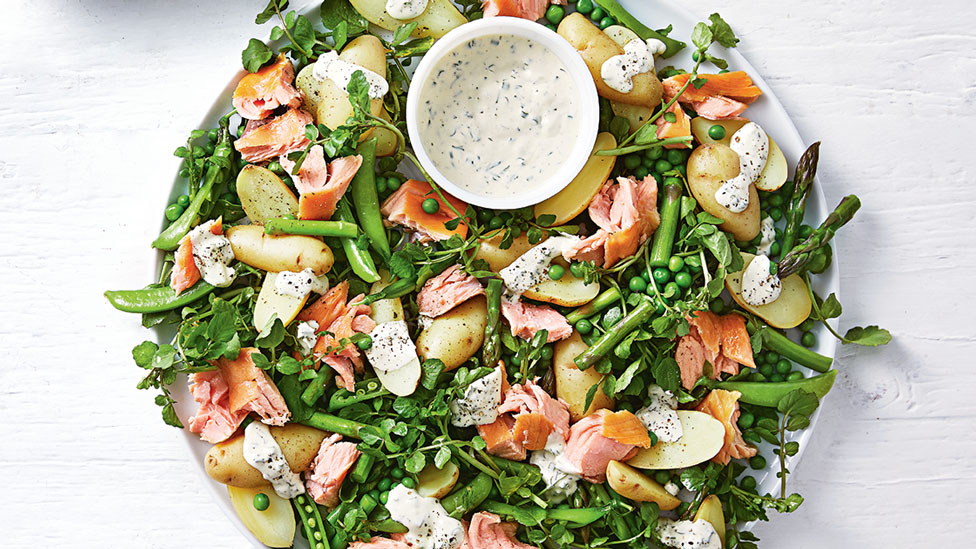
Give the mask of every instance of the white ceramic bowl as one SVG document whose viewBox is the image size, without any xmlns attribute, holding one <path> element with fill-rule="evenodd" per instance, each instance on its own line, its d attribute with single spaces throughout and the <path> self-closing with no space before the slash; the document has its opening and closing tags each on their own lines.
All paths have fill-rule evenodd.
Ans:
<svg viewBox="0 0 976 549">
<path fill-rule="evenodd" d="M 580 171 L 590 155 L 597 135 L 599 120 L 599 106 L 596 88 L 591 75 L 580 55 L 566 40 L 542 25 L 514 17 L 495 17 L 477 20 L 458 27 L 439 39 L 417 66 L 408 94 L 406 110 L 407 127 L 414 151 L 421 164 L 435 182 L 450 194 L 470 204 L 493 209 L 514 209 L 538 203 L 554 195 L 567 186 Z M 421 91 L 438 61 L 464 42 L 483 36 L 509 34 L 529 39 L 544 46 L 565 64 L 578 91 L 580 130 L 572 142 L 568 141 L 561 155 L 566 159 L 546 181 L 531 191 L 511 196 L 487 196 L 470 191 L 456 184 L 441 171 L 425 149 L 418 127 L 418 115 Z"/>
</svg>

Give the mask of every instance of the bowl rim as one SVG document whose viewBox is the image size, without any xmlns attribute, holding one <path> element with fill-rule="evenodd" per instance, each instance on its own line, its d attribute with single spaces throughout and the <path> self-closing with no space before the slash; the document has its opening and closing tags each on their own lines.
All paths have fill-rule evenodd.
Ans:
<svg viewBox="0 0 976 549">
<path fill-rule="evenodd" d="M 440 38 L 422 58 L 415 71 L 408 92 L 406 110 L 407 129 L 413 150 L 422 167 L 438 186 L 453 196 L 467 203 L 486 208 L 508 210 L 537 204 L 553 196 L 568 186 L 581 171 L 591 154 L 599 130 L 599 106 L 597 90 L 589 69 L 577 50 L 558 34 L 542 25 L 519 18 L 502 16 L 476 20 L 459 26 Z M 576 85 L 579 103 L 580 129 L 572 146 L 558 170 L 533 191 L 516 196 L 487 196 L 470 191 L 456 184 L 439 170 L 427 152 L 420 135 L 417 115 L 421 93 L 436 63 L 466 40 L 494 34 L 511 34 L 532 40 L 544 46 L 562 61 Z"/>
</svg>

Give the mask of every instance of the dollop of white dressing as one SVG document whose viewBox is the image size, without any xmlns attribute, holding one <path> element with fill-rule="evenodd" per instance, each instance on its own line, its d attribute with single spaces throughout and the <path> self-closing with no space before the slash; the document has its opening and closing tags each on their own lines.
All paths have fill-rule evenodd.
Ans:
<svg viewBox="0 0 976 549">
<path fill-rule="evenodd" d="M 313 67 L 313 77 L 320 82 L 331 80 L 342 90 L 346 90 L 353 74 L 357 71 L 362 71 L 369 88 L 368 94 L 371 99 L 382 99 L 389 90 L 389 86 L 384 76 L 363 67 L 341 59 L 336 52 L 332 51 L 319 56 Z"/>
<path fill-rule="evenodd" d="M 270 432 L 268 426 L 258 421 L 253 421 L 245 429 L 243 445 L 243 456 L 246 462 L 261 473 L 263 478 L 271 483 L 276 494 L 285 499 L 290 499 L 305 492 L 304 486 L 299 475 L 293 472 L 287 462 L 281 449 Z"/>
<path fill-rule="evenodd" d="M 677 399 L 673 394 L 656 385 L 650 385 L 648 392 L 649 398 L 648 405 L 635 412 L 635 415 L 648 430 L 654 432 L 660 442 L 676 442 L 682 438 L 683 430 L 676 410 L 678 404 Z"/>
<path fill-rule="evenodd" d="M 316 276 L 310 267 L 299 272 L 283 271 L 276 274 L 275 281 L 275 289 L 278 294 L 291 296 L 299 299 L 303 298 L 311 292 L 322 294 L 328 291 L 329 287 L 328 278 L 324 275 L 320 277 Z"/>
<path fill-rule="evenodd" d="M 712 525 L 702 518 L 693 522 L 685 520 L 679 521 L 662 520 L 657 532 L 662 542 L 669 547 L 680 549 L 722 549 L 722 540 Z"/>
<path fill-rule="evenodd" d="M 552 432 L 544 449 L 531 452 L 529 462 L 539 467 L 543 479 L 547 487 L 544 495 L 553 503 L 558 503 L 564 500 L 576 491 L 578 482 L 581 478 L 578 470 L 562 456 L 566 446 L 561 433 Z"/>
<path fill-rule="evenodd" d="M 395 19 L 402 20 L 410 19 L 418 17 L 426 10 L 428 4 L 428 0 L 387 0 L 385 6 L 386 12 Z"/>
<path fill-rule="evenodd" d="M 624 45 L 624 54 L 614 56 L 606 60 L 601 67 L 601 77 L 608 86 L 621 93 L 628 93 L 633 90 L 633 77 L 654 69 L 654 54 L 657 50 L 658 45 L 634 39 Z M 659 41 L 654 40 L 662 46 L 665 45 Z"/>
<path fill-rule="evenodd" d="M 445 177 L 466 190 L 483 196 L 504 197 L 530 192 L 547 181 L 564 164 L 567 139 L 574 139 L 580 130 L 581 106 L 579 90 L 564 63 L 545 45 L 520 36 L 501 34 L 478 37 L 461 44 L 439 59 L 420 89 L 421 100 L 417 112 L 418 129 L 426 151 Z"/>
<path fill-rule="evenodd" d="M 746 268 L 741 278 L 741 288 L 743 299 L 748 303 L 755 306 L 766 305 L 776 300 L 780 296 L 782 284 L 778 275 L 770 273 L 770 261 L 766 255 L 757 255 Z"/>
<path fill-rule="evenodd" d="M 646 42 L 648 49 L 655 57 L 661 55 L 662 55 L 666 52 L 667 48 L 666 44 L 662 41 L 654 38 L 648 38 Z"/>
<path fill-rule="evenodd" d="M 570 246 L 578 241 L 578 237 L 572 236 L 557 236 L 548 239 L 528 250 L 507 267 L 502 269 L 499 273 L 508 290 L 513 296 L 517 296 L 543 281 L 547 275 L 547 270 L 552 260 L 560 255 Z"/>
<path fill-rule="evenodd" d="M 369 334 L 372 340 L 372 346 L 364 352 L 372 367 L 383 372 L 390 372 L 401 368 L 413 360 L 417 358 L 417 349 L 410 336 L 409 328 L 403 319 L 378 324 Z"/>
<path fill-rule="evenodd" d="M 677 496 L 680 491 L 680 486 L 672 481 L 668 481 L 664 486 L 664 489 L 673 496 Z"/>
<path fill-rule="evenodd" d="M 760 126 L 753 122 L 749 122 L 733 134 L 729 147 L 739 155 L 739 174 L 731 179 L 725 181 L 715 194 L 716 201 L 724 207 L 735 213 L 744 211 L 749 206 L 749 186 L 757 180 L 763 171 L 768 157 L 769 145 L 768 136 Z"/>
<path fill-rule="evenodd" d="M 773 219 L 768 216 L 763 216 L 761 223 L 761 240 L 757 248 L 757 255 L 769 256 L 770 252 L 771 246 L 775 239 L 775 228 Z"/>
<path fill-rule="evenodd" d="M 501 403 L 502 376 L 500 368 L 495 368 L 491 373 L 472 382 L 465 390 L 463 397 L 450 403 L 451 417 L 451 423 L 458 427 L 465 427 L 488 424 L 494 422 L 498 416 L 497 408 Z"/>
<path fill-rule="evenodd" d="M 224 235 L 213 234 L 212 230 L 215 220 L 211 220 L 196 227 L 189 234 L 193 260 L 204 281 L 214 286 L 221 287 L 229 286 L 236 279 L 236 271 L 230 267 L 235 258 L 230 242 Z"/>
<path fill-rule="evenodd" d="M 397 484 L 389 493 L 386 505 L 392 519 L 406 527 L 408 531 L 404 536 L 404 541 L 414 549 L 457 549 L 465 539 L 464 525 L 460 521 L 449 516 L 436 498 L 421 496 L 415 491 L 406 487 L 402 484 Z"/>
<path fill-rule="evenodd" d="M 310 354 L 318 339 L 317 333 L 319 326 L 317 321 L 311 320 L 300 322 L 297 326 L 296 337 L 303 356 Z"/>
</svg>

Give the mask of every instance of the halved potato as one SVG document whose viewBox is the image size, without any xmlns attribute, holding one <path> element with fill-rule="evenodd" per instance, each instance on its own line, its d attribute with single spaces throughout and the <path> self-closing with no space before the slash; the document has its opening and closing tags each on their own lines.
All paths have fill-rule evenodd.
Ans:
<svg viewBox="0 0 976 549">
<path fill-rule="evenodd" d="M 267 220 L 290 215 L 297 216 L 299 207 L 298 199 L 287 185 L 275 174 L 266 168 L 249 164 L 242 169 L 237 177 L 236 188 L 244 211 L 252 223 L 263 224 Z"/>
<path fill-rule="evenodd" d="M 692 132 L 697 141 L 702 144 L 717 143 L 728 146 L 731 142 L 732 135 L 748 122 L 748 120 L 732 120 L 712 121 L 699 116 L 692 120 Z M 757 189 L 765 191 L 774 191 L 780 188 L 785 182 L 788 176 L 788 166 L 784 155 L 782 151 L 773 139 L 769 136 L 769 151 L 766 165 L 755 184 Z M 715 140 L 708 136 L 708 130 L 714 125 L 719 125 L 726 129 L 725 136 L 720 140 Z"/>
<path fill-rule="evenodd" d="M 504 236 L 501 231 L 499 234 L 487 239 L 481 241 L 479 248 L 474 258 L 486 260 L 490 269 L 495 272 L 498 272 L 508 266 L 530 249 L 536 245 L 530 244 L 525 233 L 514 239 L 509 248 L 503 249 L 499 246 Z"/>
<path fill-rule="evenodd" d="M 431 497 L 440 499 L 449 493 L 455 485 L 459 476 L 459 470 L 456 464 L 449 460 L 442 468 L 438 468 L 434 463 L 428 463 L 422 471 L 418 474 L 416 490 L 422 497 Z"/>
<path fill-rule="evenodd" d="M 285 295 L 278 292 L 275 285 L 277 273 L 273 272 L 268 272 L 265 277 L 255 305 L 253 319 L 255 328 L 260 332 L 272 318 L 277 317 L 286 326 L 295 318 L 305 305 L 310 294 L 306 294 L 303 298 L 297 298 L 292 295 Z"/>
<path fill-rule="evenodd" d="M 805 282 L 799 274 L 793 274 L 781 280 L 782 285 L 780 296 L 774 301 L 765 305 L 755 306 L 746 302 L 742 295 L 741 278 L 745 269 L 756 256 L 743 252 L 744 267 L 742 271 L 728 274 L 725 279 L 725 285 L 734 300 L 745 309 L 762 318 L 770 325 L 776 328 L 785 329 L 796 327 L 809 317 L 812 308 L 812 304 Z"/>
<path fill-rule="evenodd" d="M 726 146 L 730 145 L 732 135 L 750 121 L 748 120 L 721 120 L 715 121 L 707 119 L 703 117 L 697 117 L 691 120 L 692 133 L 696 140 L 701 144 L 719 143 Z M 707 132 L 714 125 L 722 126 L 725 130 L 725 134 L 723 138 L 718 140 L 712 139 Z"/>
<path fill-rule="evenodd" d="M 480 350 L 484 340 L 484 334 L 487 323 L 487 304 L 484 296 L 477 296 L 458 305 L 446 313 L 433 319 L 429 327 L 423 330 L 417 339 L 417 345 L 420 356 L 425 360 L 434 358 L 441 359 L 448 371 L 458 367 Z"/>
<path fill-rule="evenodd" d="M 705 498 L 696 512 L 693 518 L 694 521 L 700 520 L 704 520 L 712 525 L 718 535 L 723 547 L 725 547 L 725 534 L 726 532 L 724 514 L 722 508 L 721 502 L 717 496 L 713 494 Z"/>
<path fill-rule="evenodd" d="M 386 0 L 350 0 L 351 5 L 370 22 L 387 30 L 395 30 L 401 25 L 417 21 L 418 25 L 410 36 L 417 38 L 429 37 L 440 38 L 451 30 L 467 22 L 463 14 L 448 0 L 430 0 L 424 13 L 414 19 L 402 20 L 396 19 L 387 13 L 385 8 Z"/>
<path fill-rule="evenodd" d="M 604 33 L 608 36 L 618 45 L 622 48 L 628 43 L 633 40 L 639 40 L 640 38 L 633 30 L 621 25 L 612 25 L 604 29 Z"/>
<path fill-rule="evenodd" d="M 290 501 L 280 497 L 272 489 L 252 488 L 240 488 L 229 486 L 227 488 L 233 508 L 242 522 L 260 542 L 269 547 L 278 548 L 291 547 L 294 541 L 296 529 L 296 522 Z M 253 503 L 254 497 L 259 493 L 263 493 L 268 497 L 269 506 L 265 511 L 260 511 L 255 508 Z"/>
<path fill-rule="evenodd" d="M 681 439 L 675 442 L 659 442 L 650 448 L 640 449 L 634 457 L 627 461 L 628 465 L 642 469 L 670 470 L 692 466 L 707 461 L 716 455 L 724 444 L 725 430 L 723 424 L 707 413 L 689 410 L 677 410 L 683 433 Z"/>
<path fill-rule="evenodd" d="M 750 241 L 758 235 L 760 230 L 760 207 L 758 193 L 754 185 L 749 185 L 749 205 L 743 212 L 733 212 L 721 205 L 715 198 L 715 194 L 725 181 L 739 174 L 739 155 L 729 147 L 718 143 L 699 145 L 692 153 L 687 164 L 688 185 L 702 209 L 725 221 L 719 226 L 722 230 L 731 233 L 738 241 Z"/>
<path fill-rule="evenodd" d="M 535 217 L 550 214 L 556 217 L 553 225 L 560 225 L 569 221 L 585 210 L 590 202 L 607 180 L 615 164 L 616 156 L 595 156 L 591 155 L 577 176 L 560 192 L 538 204 L 534 208 Z M 616 139 L 608 132 L 600 132 L 593 147 L 593 152 L 616 148 Z"/>
<path fill-rule="evenodd" d="M 321 100 L 320 89 L 320 83 L 314 76 L 314 63 L 309 63 L 297 75 L 295 81 L 295 87 L 303 92 L 303 109 L 310 113 L 315 113 Z"/>
<path fill-rule="evenodd" d="M 383 386 L 392 393 L 398 396 L 408 396 L 415 391 L 422 374 L 422 368 L 418 357 L 414 356 L 408 363 L 398 369 L 388 372 L 377 369 L 373 370 Z M 371 318 L 378 324 L 400 320 L 404 318 L 403 308 L 400 298 L 391 298 L 377 301 L 371 304 Z M 371 289 L 371 293 L 376 293 L 389 284 L 388 276 L 384 276 L 382 280 L 374 284 Z"/>
<path fill-rule="evenodd" d="M 333 264 L 334 258 L 330 248 L 318 238 L 299 235 L 267 235 L 261 225 L 241 225 L 228 228 L 225 233 L 231 244 L 236 259 L 256 268 L 271 272 L 291 271 L 298 272 L 310 267 L 315 275 L 319 276 L 329 272 Z"/>
<path fill-rule="evenodd" d="M 353 109 L 348 97 L 346 90 L 338 87 L 332 80 L 328 79 L 319 83 L 319 99 L 317 103 L 315 114 L 316 122 L 333 129 L 345 123 L 348 118 L 353 114 Z M 385 49 L 377 37 L 370 35 L 363 35 L 356 38 L 346 45 L 340 54 L 339 58 L 372 71 L 385 77 L 386 73 L 386 60 Z M 383 99 L 371 99 L 370 106 L 371 113 L 375 116 L 379 116 L 383 110 Z M 362 138 L 366 138 L 370 132 L 365 132 Z"/>
<path fill-rule="evenodd" d="M 398 144 L 398 137 L 394 132 L 386 128 L 380 127 L 373 128 L 372 136 L 377 139 L 376 152 L 376 157 L 384 157 L 391 156 L 396 153 Z M 378 116 L 388 122 L 392 121 L 388 112 L 383 108 Z"/>
<path fill-rule="evenodd" d="M 231 486 L 242 488 L 272 489 L 271 484 L 263 478 L 262 474 L 244 459 L 243 452 L 244 434 L 240 432 L 232 437 L 213 446 L 207 453 L 205 459 L 205 469 L 208 475 L 216 481 Z M 300 473 L 309 468 L 320 447 L 322 440 L 328 435 L 324 431 L 296 423 L 289 423 L 283 426 L 273 426 L 268 429 L 279 446 L 291 470 Z"/>
<path fill-rule="evenodd" d="M 615 116 L 620 116 L 628 120 L 629 126 L 629 130 L 631 133 L 635 132 L 649 120 L 655 110 L 651 107 L 640 105 L 630 105 L 611 101 L 611 108 Z"/>
<path fill-rule="evenodd" d="M 596 281 L 586 284 L 582 278 L 577 278 L 570 273 L 568 263 L 561 258 L 556 258 L 551 263 L 558 264 L 564 267 L 566 271 L 563 277 L 558 280 L 554 280 L 547 278 L 539 284 L 522 293 L 526 298 L 562 306 L 577 307 L 588 303 L 598 295 L 601 286 Z"/>
<path fill-rule="evenodd" d="M 640 502 L 656 502 L 662 510 L 668 511 L 676 508 L 682 503 L 680 499 L 667 492 L 663 486 L 634 468 L 615 460 L 610 460 L 606 472 L 607 481 L 611 488 L 623 497 Z"/>
<path fill-rule="evenodd" d="M 589 347 L 575 330 L 569 338 L 554 343 L 553 365 L 556 385 L 556 396 L 567 403 L 572 421 L 577 421 L 583 417 L 603 408 L 613 409 L 614 403 L 601 389 L 597 390 L 589 408 L 584 409 L 587 393 L 593 385 L 601 382 L 603 376 L 592 367 L 582 371 L 576 366 L 574 359 Z"/>
</svg>

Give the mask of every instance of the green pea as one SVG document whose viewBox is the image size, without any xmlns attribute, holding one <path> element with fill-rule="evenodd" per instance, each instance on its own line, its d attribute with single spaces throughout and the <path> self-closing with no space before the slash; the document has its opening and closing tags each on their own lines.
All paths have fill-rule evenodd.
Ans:
<svg viewBox="0 0 976 549">
<path fill-rule="evenodd" d="M 605 13 L 601 7 L 595 7 L 589 14 L 590 19 L 595 22 L 599 22 L 604 16 L 605 18 Z"/>
<path fill-rule="evenodd" d="M 776 222 L 780 221 L 783 217 L 783 213 L 781 209 L 777 207 L 773 207 L 768 210 L 769 216 Z"/>
<path fill-rule="evenodd" d="M 483 224 L 487 224 L 490 220 L 493 215 L 494 215 L 492 211 L 487 209 L 478 209 L 477 214 L 478 220 Z"/>
<path fill-rule="evenodd" d="M 394 191 L 398 190 L 402 183 L 402 180 L 398 177 L 394 176 L 390 176 L 386 182 L 387 187 L 390 191 Z"/>
<path fill-rule="evenodd" d="M 489 229 L 493 230 L 501 228 L 504 224 L 504 220 L 500 216 L 496 215 L 490 219 L 489 224 Z"/>
<path fill-rule="evenodd" d="M 179 177 L 183 178 L 187 178 L 189 175 L 189 170 L 186 168 L 182 168 L 178 173 Z"/>
<path fill-rule="evenodd" d="M 802 322 L 798 327 L 800 331 L 804 332 L 812 330 L 816 326 L 816 321 L 811 318 L 808 318 Z"/>
<path fill-rule="evenodd" d="M 576 6 L 576 11 L 584 15 L 588 14 L 593 11 L 594 7 L 592 0 L 579 0 Z"/>
<path fill-rule="evenodd" d="M 660 470 L 655 472 L 654 477 L 655 481 L 662 485 L 667 484 L 670 480 L 671 475 L 669 471 L 665 470 Z"/>
<path fill-rule="evenodd" d="M 380 490 L 376 488 L 374 488 L 368 492 L 368 495 L 373 499 L 377 501 L 379 500 L 380 494 Z"/>
<path fill-rule="evenodd" d="M 373 342 L 370 336 L 367 335 L 361 339 L 357 340 L 357 347 L 361 350 L 369 350 L 372 346 Z"/>
<path fill-rule="evenodd" d="M 778 194 L 773 194 L 768 201 L 768 205 L 779 208 L 783 205 L 783 197 Z"/>
<path fill-rule="evenodd" d="M 210 156 L 214 154 L 215 148 L 215 144 L 213 143 L 207 143 L 207 144 L 203 146 L 204 155 L 206 156 Z"/>
<path fill-rule="evenodd" d="M 611 17 L 607 16 L 600 20 L 598 25 L 601 30 L 604 30 L 609 27 L 615 24 L 615 20 Z"/>
<path fill-rule="evenodd" d="M 710 311 L 716 314 L 721 314 L 725 309 L 725 302 L 721 298 L 717 297 L 710 301 L 709 306 Z"/>
<path fill-rule="evenodd" d="M 655 314 L 662 315 L 666 310 L 665 304 L 663 300 L 655 298 L 654 301 L 655 307 Z"/>
<path fill-rule="evenodd" d="M 403 486 L 409 489 L 413 489 L 416 485 L 416 481 L 412 478 L 410 477 L 406 477 L 400 482 L 404 485 Z"/>
<path fill-rule="evenodd" d="M 432 198 L 426 198 L 422 203 L 422 208 L 425 213 L 432 214 L 436 214 L 440 209 L 440 204 L 436 199 Z"/>
<path fill-rule="evenodd" d="M 781 374 L 778 373 L 773 375 L 768 379 L 772 382 L 777 383 L 785 381 L 785 376 Z"/>
<path fill-rule="evenodd" d="M 684 164 L 687 159 L 686 153 L 684 151 L 677 149 L 672 149 L 667 152 L 666 155 L 667 160 L 673 165 L 677 165 Z"/>
<path fill-rule="evenodd" d="M 652 275 L 654 280 L 657 284 L 666 284 L 670 279 L 671 274 L 669 270 L 661 267 L 653 269 Z"/>
<path fill-rule="evenodd" d="M 647 269 L 642 269 L 639 274 L 639 276 L 646 282 L 644 283 L 649 283 L 651 279 L 651 275 Z"/>
<path fill-rule="evenodd" d="M 177 204 L 185 209 L 190 203 L 190 199 L 189 196 L 184 194 L 185 195 L 180 195 L 177 200 L 176 203 Z"/>
<path fill-rule="evenodd" d="M 405 475 L 404 471 L 401 468 L 397 467 L 390 471 L 390 476 L 397 480 L 398 480 L 402 479 Z"/>
<path fill-rule="evenodd" d="M 801 240 L 804 240 L 808 238 L 812 235 L 814 230 L 812 226 L 806 225 L 801 225 L 800 230 L 799 228 L 798 234 Z"/>
<path fill-rule="evenodd" d="M 666 284 L 662 295 L 667 298 L 672 298 L 679 295 L 681 291 L 680 287 L 674 282 L 670 282 Z"/>
<path fill-rule="evenodd" d="M 184 208 L 178 204 L 175 203 L 168 206 L 165 210 L 165 216 L 167 220 L 171 221 L 175 221 L 183 214 Z"/>
<path fill-rule="evenodd" d="M 390 489 L 393 483 L 390 478 L 382 478 L 377 485 L 377 487 L 382 493 Z"/>
<path fill-rule="evenodd" d="M 547 23 L 544 24 L 545 27 L 554 32 L 558 31 L 557 30 L 557 26 L 555 24 L 547 22 Z"/>
<path fill-rule="evenodd" d="M 218 130 L 215 128 L 211 129 L 207 132 L 207 136 L 208 141 L 216 141 L 216 140 L 218 136 Z"/>
<path fill-rule="evenodd" d="M 755 478 L 751 476 L 746 476 L 741 479 L 739 483 L 740 487 L 745 490 L 750 491 L 756 491 L 758 484 Z"/>
<path fill-rule="evenodd" d="M 770 352 L 767 352 L 765 356 L 766 356 L 767 363 L 774 365 L 780 359 L 780 355 L 777 353 L 772 351 L 768 351 Z"/>
<path fill-rule="evenodd" d="M 762 455 L 757 455 L 749 459 L 749 464 L 752 469 L 759 470 L 766 468 L 767 463 L 766 459 Z"/>
<path fill-rule="evenodd" d="M 777 373 L 785 375 L 789 373 L 792 369 L 792 363 L 788 360 L 784 359 L 780 359 L 775 366 Z"/>
<path fill-rule="evenodd" d="M 722 125 L 716 124 L 709 127 L 708 132 L 708 136 L 712 139 L 716 141 L 722 140 L 726 135 L 726 130 Z"/>
<path fill-rule="evenodd" d="M 270 500 L 267 494 L 263 493 L 256 493 L 253 499 L 253 505 L 256 510 L 261 511 L 265 511 L 269 508 L 270 504 Z"/>
<path fill-rule="evenodd" d="M 633 171 L 633 174 L 636 179 L 641 180 L 648 176 L 650 172 L 647 167 L 641 166 Z"/>
<path fill-rule="evenodd" d="M 675 274 L 675 282 L 679 287 L 687 289 L 691 287 L 692 283 L 692 278 L 690 274 L 686 272 L 682 271 Z"/>
<path fill-rule="evenodd" d="M 590 321 L 586 319 L 580 319 L 575 325 L 576 330 L 582 335 L 589 334 L 592 330 L 592 325 Z"/>
<path fill-rule="evenodd" d="M 664 156 L 664 150 L 660 147 L 653 147 L 645 151 L 645 157 L 651 160 L 658 160 Z"/>
<path fill-rule="evenodd" d="M 379 497 L 379 501 L 383 504 L 387 504 L 389 496 L 389 491 L 382 491 Z"/>
<path fill-rule="evenodd" d="M 738 420 L 738 424 L 741 429 L 746 429 L 750 428 L 754 424 L 755 418 L 753 414 L 749 412 L 743 412 L 740 416 Z"/>
<path fill-rule="evenodd" d="M 770 255 L 773 256 L 777 256 L 780 254 L 781 250 L 781 244 L 778 242 L 773 242 L 770 246 Z"/>
<path fill-rule="evenodd" d="M 801 344 L 805 347 L 810 348 L 815 347 L 817 343 L 816 335 L 809 331 L 802 333 L 801 340 Z"/>
<path fill-rule="evenodd" d="M 659 174 L 662 174 L 666 172 L 671 170 L 673 167 L 671 163 L 664 159 L 656 160 L 654 167 L 654 171 Z"/>
<path fill-rule="evenodd" d="M 759 372 L 766 377 L 773 376 L 775 367 L 770 364 L 764 364 L 759 367 Z"/>
<path fill-rule="evenodd" d="M 629 170 L 634 170 L 641 166 L 642 158 L 639 154 L 631 154 L 624 156 L 623 161 L 625 168 Z"/>
<path fill-rule="evenodd" d="M 565 269 L 562 265 L 558 264 L 552 264 L 548 270 L 548 275 L 550 279 L 554 280 L 558 280 L 562 278 L 565 274 Z"/>
<path fill-rule="evenodd" d="M 628 288 L 633 292 L 643 292 L 646 290 L 647 284 L 645 280 L 639 276 L 635 276 L 630 278 L 628 282 Z"/>
<path fill-rule="evenodd" d="M 697 62 L 700 58 L 700 52 L 697 50 L 692 53 L 692 57 L 693 61 Z"/>
<path fill-rule="evenodd" d="M 378 193 L 382 194 L 386 192 L 387 188 L 386 183 L 386 178 L 378 175 L 375 179 L 376 188 Z"/>
<path fill-rule="evenodd" d="M 585 274 L 584 271 L 584 266 L 582 262 L 574 262 L 570 264 L 570 271 L 572 275 L 577 278 L 583 278 Z"/>
<path fill-rule="evenodd" d="M 542 359 L 547 360 L 551 360 L 553 356 L 554 352 L 554 347 L 550 344 L 542 347 L 540 354 Z"/>
</svg>

